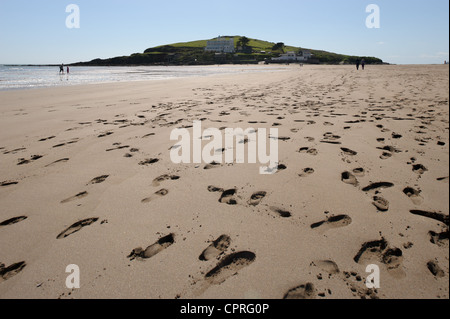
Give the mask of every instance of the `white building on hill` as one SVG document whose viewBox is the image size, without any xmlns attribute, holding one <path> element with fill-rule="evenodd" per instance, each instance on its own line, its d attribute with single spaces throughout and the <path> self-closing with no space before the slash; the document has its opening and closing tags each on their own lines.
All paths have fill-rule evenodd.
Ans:
<svg viewBox="0 0 450 319">
<path fill-rule="evenodd" d="M 304 61 L 311 59 L 313 55 L 310 50 L 300 50 L 299 53 L 299 57 L 303 59 L 301 60 Z"/>
<path fill-rule="evenodd" d="M 234 38 L 228 38 L 220 37 L 218 38 L 213 40 L 207 41 L 207 45 L 205 49 L 205 51 L 213 52 L 230 53 L 234 53 L 235 49 Z"/>
<path fill-rule="evenodd" d="M 280 57 L 274 58 L 272 58 L 273 61 L 292 62 L 303 62 L 309 60 L 312 56 L 311 52 L 308 50 L 300 50 L 298 54 L 293 51 L 288 52 L 280 55 Z"/>
</svg>

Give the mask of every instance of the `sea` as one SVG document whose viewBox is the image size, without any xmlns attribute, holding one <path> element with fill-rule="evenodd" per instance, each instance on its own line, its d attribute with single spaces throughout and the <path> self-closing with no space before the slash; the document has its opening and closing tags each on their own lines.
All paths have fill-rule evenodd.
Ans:
<svg viewBox="0 0 450 319">
<path fill-rule="evenodd" d="M 178 78 L 200 77 L 225 74 L 263 72 L 272 71 L 284 68 L 278 67 L 259 65 L 230 65 L 198 66 L 164 66 L 108 67 L 69 67 L 69 74 L 66 73 L 66 67 L 64 67 L 64 74 L 59 73 L 59 66 L 34 66 L 0 65 L 0 91 L 10 90 L 31 89 L 50 87 L 59 87 L 84 84 L 105 83 L 140 81 L 163 80 Z"/>
</svg>

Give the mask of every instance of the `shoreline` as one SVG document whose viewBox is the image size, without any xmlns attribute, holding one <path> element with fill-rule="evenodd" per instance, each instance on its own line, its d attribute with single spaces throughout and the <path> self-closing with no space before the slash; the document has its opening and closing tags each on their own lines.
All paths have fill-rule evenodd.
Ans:
<svg viewBox="0 0 450 319">
<path fill-rule="evenodd" d="M 9 88 L 0 88 L 0 92 L 20 90 L 29 90 L 45 88 L 53 88 L 77 86 L 81 85 L 100 84 L 105 84 L 143 82 L 150 81 L 148 82 L 176 79 L 199 78 L 205 77 L 237 74 L 235 73 L 224 73 L 216 72 L 218 73 L 206 74 L 186 74 L 180 73 L 180 75 L 164 78 L 142 79 L 112 80 L 113 79 L 107 81 L 96 79 L 98 80 L 86 80 L 87 82 L 94 81 L 89 83 L 73 83 L 69 82 L 64 84 L 59 84 L 50 83 L 44 86 Z M 201 69 L 199 70 L 217 68 L 222 69 L 245 73 L 261 73 L 278 71 L 283 70 L 288 70 L 291 68 L 284 66 L 264 66 L 260 65 L 256 66 L 244 65 L 239 66 L 233 65 L 228 66 L 218 65 L 211 66 L 182 66 L 183 70 L 192 69 L 190 70 Z M 123 66 L 115 66 L 107 67 L 109 66 L 91 67 L 77 66 L 72 68 L 70 75 L 65 74 L 67 73 L 58 74 L 59 77 L 68 77 L 66 76 L 74 77 L 78 76 L 76 72 L 77 68 L 84 68 L 115 69 L 128 68 L 131 70 L 135 70 L 139 67 Z M 147 73 L 138 72 L 134 73 L 142 73 L 144 77 Z M 166 68 L 163 66 L 158 66 L 158 70 L 161 68 Z M 147 67 L 151 69 L 152 67 Z"/>
<path fill-rule="evenodd" d="M 105 90 L 109 86 L 113 88 L 121 85 L 125 86 L 129 86 L 133 84 L 139 84 L 139 86 L 155 84 L 159 83 L 177 81 L 184 82 L 188 80 L 199 81 L 206 78 L 218 78 L 223 77 L 228 79 L 236 76 L 243 75 L 252 74 L 254 75 L 263 73 L 263 74 L 283 72 L 289 72 L 295 69 L 292 67 L 285 67 L 281 71 L 279 67 L 274 70 L 267 69 L 262 72 L 260 71 L 245 71 L 237 73 L 213 74 L 209 74 L 197 76 L 184 76 L 169 78 L 147 80 L 149 79 L 103 82 L 84 83 L 61 86 L 51 86 L 31 88 L 22 88 L 14 89 L 0 90 L 0 94 L 4 93 L 22 91 L 49 90 L 62 90 L 74 88 L 87 89 L 92 86 L 105 86 Z"/>
</svg>

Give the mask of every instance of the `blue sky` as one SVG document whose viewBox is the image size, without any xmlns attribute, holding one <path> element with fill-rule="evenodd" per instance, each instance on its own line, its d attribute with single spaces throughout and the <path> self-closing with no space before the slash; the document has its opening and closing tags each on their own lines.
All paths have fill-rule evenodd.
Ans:
<svg viewBox="0 0 450 319">
<path fill-rule="evenodd" d="M 352 55 L 376 56 L 389 63 L 414 64 L 442 63 L 449 60 L 449 0 L 307 0 L 228 0 L 224 1 L 208 0 L 68 0 L 0 0 L 0 64 L 48 64 L 67 63 L 132 54 L 158 45 L 212 38 L 222 35 L 238 35 L 296 46 Z M 71 3 L 80 7 L 80 29 L 70 29 L 66 27 L 66 7 Z M 370 29 L 366 27 L 366 8 L 371 3 L 380 7 L 380 29 Z"/>
</svg>

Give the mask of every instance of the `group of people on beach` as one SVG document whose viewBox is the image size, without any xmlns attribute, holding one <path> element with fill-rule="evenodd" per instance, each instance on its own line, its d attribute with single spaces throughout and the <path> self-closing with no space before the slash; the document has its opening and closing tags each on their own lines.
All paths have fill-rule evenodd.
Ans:
<svg viewBox="0 0 450 319">
<path fill-rule="evenodd" d="M 361 65 L 363 71 L 365 68 L 365 61 L 363 58 L 360 62 L 359 59 L 356 63 L 356 67 L 358 71 L 360 66 Z"/>
<path fill-rule="evenodd" d="M 60 67 L 60 75 L 61 73 L 64 74 L 64 64 L 61 64 Z M 69 66 L 68 65 L 66 70 L 68 75 L 69 73 Z"/>
</svg>

